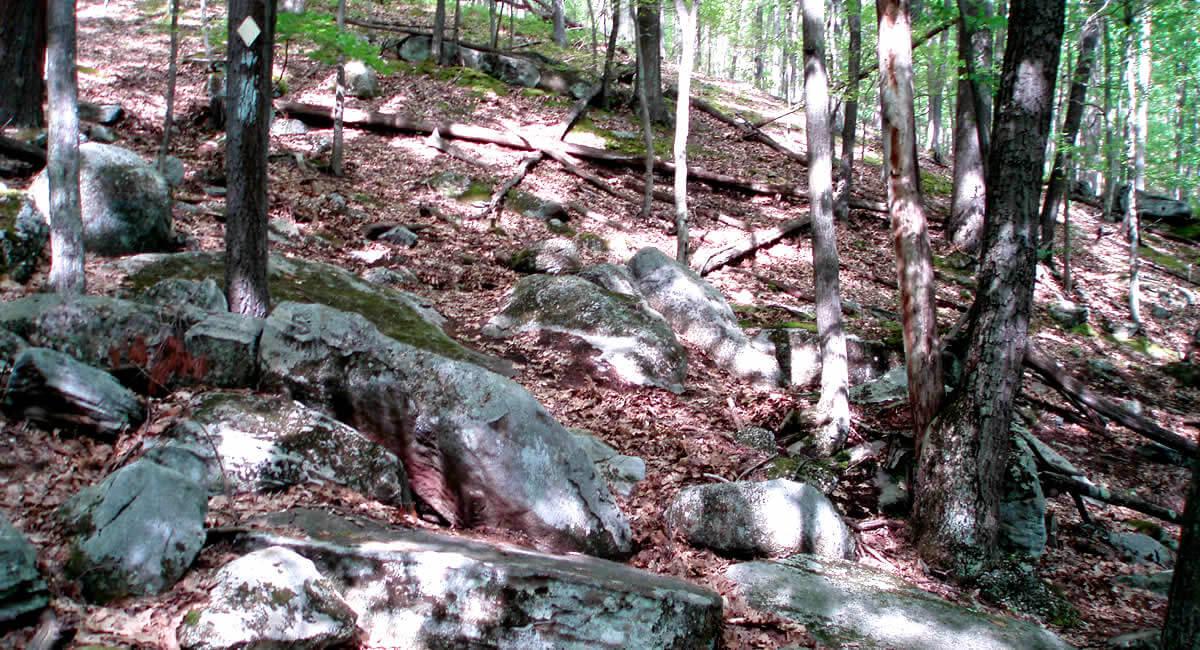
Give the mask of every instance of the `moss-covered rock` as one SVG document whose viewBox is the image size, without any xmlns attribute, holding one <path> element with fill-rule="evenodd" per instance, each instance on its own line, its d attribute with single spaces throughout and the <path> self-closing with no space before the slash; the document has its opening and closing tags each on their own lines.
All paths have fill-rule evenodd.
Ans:
<svg viewBox="0 0 1200 650">
<path fill-rule="evenodd" d="M 0 275 L 7 274 L 12 280 L 23 283 L 29 279 L 36 267 L 49 236 L 49 228 L 38 214 L 31 198 L 22 192 L 3 190 L 0 194 Z"/>
<path fill-rule="evenodd" d="M 378 327 L 382 333 L 401 342 L 454 359 L 471 362 L 503 374 L 511 374 L 511 368 L 503 361 L 466 348 L 442 332 L 437 316 L 414 295 L 367 282 L 335 266 L 272 255 L 269 267 L 269 290 L 274 303 L 288 301 L 320 304 L 361 315 Z M 196 280 L 211 278 L 223 285 L 224 271 L 223 259 L 218 253 L 191 253 L 141 255 L 122 261 L 121 266 L 128 274 L 124 283 L 124 290 L 136 295 L 166 278 L 182 278 Z"/>
<path fill-rule="evenodd" d="M 985 599 L 1004 606 L 1015 612 L 1030 615 L 1045 623 L 1067 628 L 1079 623 L 1079 612 L 1058 591 L 1032 573 L 1031 568 L 1016 561 L 1008 561 L 982 575 L 978 582 L 980 593 Z"/>
</svg>

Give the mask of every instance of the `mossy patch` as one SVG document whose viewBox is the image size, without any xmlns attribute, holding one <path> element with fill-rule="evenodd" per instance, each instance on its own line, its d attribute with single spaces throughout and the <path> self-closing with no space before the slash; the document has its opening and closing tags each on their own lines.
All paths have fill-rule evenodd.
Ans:
<svg viewBox="0 0 1200 650">
<path fill-rule="evenodd" d="M 284 301 L 322 304 L 343 311 L 358 313 L 374 324 L 385 335 L 407 344 L 451 358 L 488 366 L 493 360 L 456 342 L 438 328 L 424 320 L 403 294 L 387 287 L 372 285 L 341 269 L 321 263 L 272 256 L 269 271 L 269 291 L 274 304 Z M 133 271 L 125 280 L 125 289 L 132 294 L 138 294 L 163 279 L 175 277 L 197 280 L 211 278 L 224 287 L 224 264 L 221 255 L 209 253 L 182 253 L 146 257 L 155 260 Z"/>
<path fill-rule="evenodd" d="M 183 618 L 183 624 L 190 626 L 195 626 L 200 622 L 201 614 L 199 610 L 194 609 L 187 612 Z"/>
<path fill-rule="evenodd" d="M 1137 351 L 1158 361 L 1175 361 L 1179 360 L 1179 356 L 1177 352 L 1164 347 L 1143 336 L 1138 336 L 1125 341 L 1125 344 Z"/>
<path fill-rule="evenodd" d="M 922 170 L 920 173 L 923 192 L 927 194 L 948 196 L 952 193 L 953 187 L 952 181 L 943 177 L 943 176 Z"/>
<path fill-rule="evenodd" d="M 1100 338 L 1100 333 L 1089 323 L 1084 323 L 1073 326 L 1069 331 L 1073 334 L 1090 338 Z"/>
</svg>

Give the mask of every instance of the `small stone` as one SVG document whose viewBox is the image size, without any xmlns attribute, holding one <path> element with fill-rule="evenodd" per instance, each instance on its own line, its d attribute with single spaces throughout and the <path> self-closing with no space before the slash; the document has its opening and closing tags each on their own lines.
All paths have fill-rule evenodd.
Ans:
<svg viewBox="0 0 1200 650">
<path fill-rule="evenodd" d="M 1049 308 L 1049 315 L 1065 329 L 1070 329 L 1088 322 L 1089 310 L 1087 306 L 1078 304 L 1069 300 L 1062 299 L 1052 304 Z"/>
<path fill-rule="evenodd" d="M 572 273 L 579 270 L 581 265 L 578 251 L 573 241 L 566 239 L 551 239 L 537 242 L 530 246 L 515 253 L 508 262 L 508 267 L 515 271 L 523 273 L 544 273 L 554 275 Z"/>
<path fill-rule="evenodd" d="M 297 135 L 307 134 L 308 130 L 307 125 L 301 120 L 289 118 L 274 119 L 271 124 L 271 134 L 276 136 Z"/>
<path fill-rule="evenodd" d="M 100 125 L 92 125 L 88 130 L 88 138 L 92 141 L 100 143 L 109 144 L 116 142 L 118 138 L 115 131 L 108 127 Z"/>
<path fill-rule="evenodd" d="M 155 305 L 170 306 L 190 305 L 205 311 L 228 311 L 227 299 L 217 283 L 210 278 L 201 281 L 181 278 L 168 278 L 154 284 L 140 295 L 140 301 Z"/>
<path fill-rule="evenodd" d="M 344 67 L 346 87 L 353 96 L 360 99 L 367 99 L 377 96 L 379 92 L 378 76 L 375 70 L 367 66 L 363 61 L 348 61 Z"/>
<path fill-rule="evenodd" d="M 183 184 L 186 174 L 186 169 L 182 160 L 174 156 L 166 156 L 164 163 L 164 167 L 162 171 L 164 178 L 171 187 L 177 188 Z"/>
<path fill-rule="evenodd" d="M 412 247 L 416 245 L 419 239 L 418 235 L 407 228 L 403 226 L 397 226 L 388 230 L 379 236 L 378 240 L 406 247 Z"/>
<path fill-rule="evenodd" d="M 79 120 L 87 122 L 95 122 L 103 125 L 110 126 L 116 123 L 125 115 L 121 104 L 95 104 L 90 102 L 80 101 L 78 104 Z"/>
<path fill-rule="evenodd" d="M 765 428 L 754 426 L 749 426 L 735 432 L 733 436 L 735 441 L 744 446 L 767 452 L 771 452 L 775 451 L 776 445 L 776 440 L 773 432 Z"/>
<path fill-rule="evenodd" d="M 363 279 L 373 284 L 390 285 L 415 285 L 420 284 L 420 279 L 410 270 L 404 267 L 393 269 L 382 267 L 376 267 L 365 270 L 363 274 Z"/>
</svg>

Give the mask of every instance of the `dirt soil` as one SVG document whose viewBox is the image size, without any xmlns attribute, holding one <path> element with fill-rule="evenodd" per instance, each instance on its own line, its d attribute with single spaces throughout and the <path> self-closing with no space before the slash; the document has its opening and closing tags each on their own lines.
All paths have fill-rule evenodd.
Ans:
<svg viewBox="0 0 1200 650">
<path fill-rule="evenodd" d="M 497 342 L 480 336 L 481 327 L 495 314 L 518 277 L 497 261 L 532 242 L 554 236 L 543 222 L 505 210 L 496 220 L 481 218 L 481 203 L 445 198 L 429 182 L 439 172 L 455 171 L 496 186 L 515 171 L 528 152 L 459 142 L 479 166 L 445 155 L 417 137 L 346 131 L 346 176 L 337 179 L 326 172 L 331 130 L 311 129 L 303 134 L 272 137 L 269 188 L 274 252 L 332 263 L 359 274 L 371 268 L 408 269 L 419 281 L 404 287 L 430 299 L 450 321 L 447 331 L 468 345 L 514 362 L 519 381 L 564 425 L 589 429 L 621 452 L 645 458 L 648 477 L 622 505 L 630 520 L 638 549 L 630 565 L 729 592 L 720 575 L 730 561 L 670 538 L 661 514 L 680 487 L 716 481 L 767 478 L 787 445 L 785 417 L 816 404 L 814 389 L 767 389 L 751 386 L 714 367 L 702 353 L 692 348 L 684 394 L 616 386 L 590 376 L 566 351 L 541 344 L 534 334 Z M 1153 236 L 1154 259 L 1141 270 L 1147 308 L 1182 295 L 1192 302 L 1148 317 L 1142 337 L 1123 343 L 1105 332 L 1104 323 L 1127 321 L 1127 246 L 1116 224 L 1102 223 L 1097 210 L 1076 204 L 1070 211 L 1074 280 L 1088 297 L 1091 328 L 1062 329 L 1047 316 L 1046 307 L 1065 295 L 1059 277 L 1039 271 L 1031 341 L 1105 396 L 1139 403 L 1144 413 L 1175 433 L 1197 438 L 1200 392 L 1163 371 L 1186 354 L 1200 319 L 1194 284 L 1167 274 L 1162 268 L 1200 261 L 1196 247 Z M 151 417 L 142 428 L 107 444 L 0 418 L 0 508 L 34 542 L 60 618 L 76 628 L 75 646 L 171 647 L 180 617 L 203 600 L 215 569 L 233 556 L 220 543 L 206 548 L 184 582 L 167 594 L 100 607 L 85 605 L 62 572 L 66 544 L 53 512 L 66 498 L 132 458 L 143 437 L 157 435 L 182 411 L 190 391 L 151 398 Z M 117 144 L 153 158 L 162 136 L 167 43 L 165 7 L 156 2 L 86 0 L 79 5 L 80 98 L 125 107 Z M 1084 526 L 1069 495 L 1049 498 L 1056 534 L 1034 570 L 1079 609 L 1079 623 L 1054 630 L 1076 645 L 1096 647 L 1113 635 L 1161 625 L 1166 598 L 1113 584 L 1114 577 L 1158 568 L 1128 564 Z M 1100 484 L 1182 511 L 1186 469 L 1149 462 L 1134 451 L 1148 441 L 1118 426 L 1087 429 L 1073 406 L 1027 373 L 1019 412 L 1033 420 L 1032 430 Z M 552 95 L 499 87 L 464 72 L 408 67 L 382 77 L 379 99 L 348 101 L 352 107 L 529 132 L 551 128 L 569 111 L 570 101 Z M 184 17 L 173 151 L 187 166 L 187 180 L 176 192 L 175 221 L 188 250 L 223 250 L 223 201 L 210 189 L 225 184 L 221 134 L 204 126 L 206 72 L 198 10 L 189 6 Z M 569 227 L 581 243 L 603 241 L 605 246 L 580 246 L 585 262 L 623 262 L 644 245 L 674 251 L 671 206 L 657 201 L 652 219 L 638 219 L 638 206 L 598 190 L 546 159 L 519 186 L 569 207 Z M 848 329 L 864 338 L 897 340 L 896 324 L 879 313 L 898 309 L 893 252 L 885 214 L 856 209 L 838 227 L 842 295 L 849 303 Z M 812 305 L 811 243 L 803 233 L 709 275 L 751 329 L 796 321 L 795 309 Z M 926 572 L 911 543 L 907 519 L 879 509 L 875 476 L 882 452 L 844 471 L 830 495 L 850 522 L 863 528 L 861 562 L 895 572 L 949 599 L 999 611 L 973 592 Z M 737 193 L 693 183 L 689 189 L 694 250 L 732 242 L 806 213 L 805 201 Z M 804 187 L 806 169 L 701 113 L 693 111 L 689 162 L 713 172 Z M 322 506 L 409 526 L 438 527 L 422 514 L 398 511 L 337 488 L 309 485 L 274 494 L 213 498 L 208 525 L 229 527 L 258 513 L 294 506 Z M 956 255 L 941 235 L 949 201 L 950 169 L 922 159 L 928 216 L 939 267 L 939 320 L 944 332 L 959 322 L 972 297 L 971 279 L 951 263 Z M 802 626 L 728 603 L 724 641 L 730 649 L 814 645 Z M 851 446 L 883 440 L 889 450 L 907 446 L 905 406 L 855 407 Z M 786 111 L 785 103 L 742 84 L 700 77 L 700 94 L 732 114 L 773 115 Z M 289 45 L 286 99 L 331 105 L 333 68 L 313 62 Z M 592 112 L 568 140 L 609 147 L 640 130 L 627 106 Z M 856 197 L 883 201 L 877 142 L 869 138 L 855 165 Z M 364 226 L 382 222 L 420 225 L 418 246 L 406 248 L 365 240 Z M 1090 517 L 1111 530 L 1147 530 L 1146 515 L 1089 501 Z M 751 424 L 780 433 L 776 455 L 734 443 L 732 432 Z M 773 123 L 766 130 L 794 151 L 804 151 L 803 116 L 799 112 Z M 113 293 L 121 280 L 111 260 L 88 259 L 89 291 Z M 377 21 L 428 24 L 431 9 L 374 6 L 365 12 Z M 587 166 L 615 187 L 636 195 L 637 169 Z M 42 290 L 45 270 L 26 285 L 0 285 L 4 300 Z M 551 53 L 586 68 L 591 56 L 582 40 L 577 48 Z M 22 646 L 32 633 L 33 625 L 0 637 L 0 646 Z M 484 539 L 505 539 L 496 531 L 445 531 Z M 1163 537 L 1177 539 L 1178 527 L 1165 525 Z M 32 179 L 8 179 L 9 186 L 22 188 Z M 671 179 L 659 176 L 656 186 L 669 191 Z"/>
</svg>

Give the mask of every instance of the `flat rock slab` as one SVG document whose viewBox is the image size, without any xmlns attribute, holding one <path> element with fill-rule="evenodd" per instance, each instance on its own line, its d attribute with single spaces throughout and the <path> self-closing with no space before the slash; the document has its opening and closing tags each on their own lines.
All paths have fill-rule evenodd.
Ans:
<svg viewBox="0 0 1200 650">
<path fill-rule="evenodd" d="M 15 528 L 4 514 L 0 512 L 0 630 L 6 624 L 26 616 L 45 607 L 49 601 L 46 584 L 38 572 L 36 551 L 30 542 Z"/>
<path fill-rule="evenodd" d="M 180 647 L 186 650 L 231 650 L 243 648 L 323 648 L 349 643 L 356 634 L 356 614 L 343 599 L 331 581 L 322 576 L 311 561 L 288 549 L 276 546 L 252 552 L 228 563 L 217 573 L 207 606 L 202 610 L 194 610 L 186 614 L 176 633 Z"/>
<path fill-rule="evenodd" d="M 735 565 L 726 570 L 726 576 L 736 584 L 734 592 L 752 607 L 801 622 L 822 642 L 832 646 L 852 645 L 856 647 L 925 650 L 1012 650 L 1057 650 L 1071 647 L 1056 635 L 1031 623 L 977 612 L 941 599 L 889 574 L 847 561 L 819 559 L 809 555 L 799 555 L 783 560 L 751 562 Z"/>
<path fill-rule="evenodd" d="M 320 511 L 296 510 L 267 517 L 267 523 L 301 529 L 308 538 L 252 533 L 240 537 L 240 544 L 251 548 L 282 546 L 312 560 L 320 571 L 341 589 L 343 597 L 358 614 L 365 647 L 437 648 L 488 647 L 527 650 L 656 649 L 715 648 L 720 636 L 722 601 L 720 595 L 689 583 L 587 556 L 556 556 L 413 530 L 390 529 L 365 521 L 343 519 Z"/>
<path fill-rule="evenodd" d="M 139 426 L 145 418 L 145 408 L 137 397 L 109 373 L 84 364 L 65 354 L 45 348 L 28 347 L 15 357 L 3 404 L 5 412 L 15 417 L 28 419 L 50 427 L 62 427 L 109 438 Z"/>
</svg>

